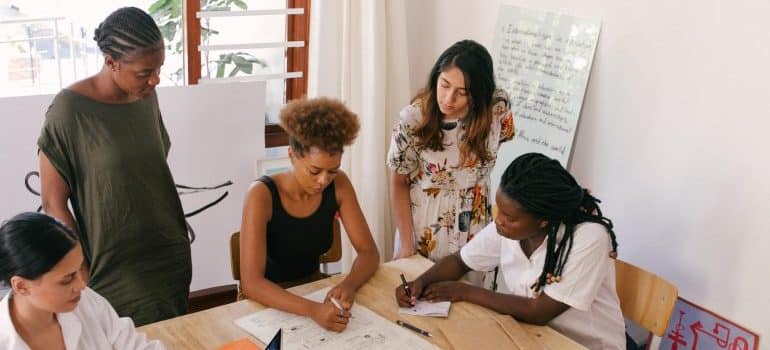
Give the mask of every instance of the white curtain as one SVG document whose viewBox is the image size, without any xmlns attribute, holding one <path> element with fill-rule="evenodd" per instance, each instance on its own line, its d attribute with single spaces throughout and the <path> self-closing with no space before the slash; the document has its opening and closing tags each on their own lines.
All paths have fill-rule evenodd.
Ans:
<svg viewBox="0 0 770 350">
<path fill-rule="evenodd" d="M 359 201 L 383 260 L 388 260 L 392 256 L 393 236 L 393 227 L 390 216 L 388 171 L 385 161 L 390 142 L 391 132 L 400 110 L 410 99 L 406 33 L 405 0 L 316 0 L 311 10 L 311 22 L 308 97 L 327 96 L 341 99 L 361 119 L 361 130 L 355 143 L 344 153 L 343 168 L 350 177 L 355 188 Z M 345 234 L 343 234 L 343 245 L 342 272 L 349 272 L 355 253 Z"/>
</svg>

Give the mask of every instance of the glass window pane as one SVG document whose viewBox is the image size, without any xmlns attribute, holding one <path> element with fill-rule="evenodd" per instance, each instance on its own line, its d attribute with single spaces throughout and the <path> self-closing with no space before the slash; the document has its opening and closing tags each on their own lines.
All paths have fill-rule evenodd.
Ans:
<svg viewBox="0 0 770 350">
<path fill-rule="evenodd" d="M 286 57 L 284 48 L 273 48 L 269 49 L 227 50 L 215 50 L 203 53 L 202 60 L 204 64 L 201 76 L 214 79 L 232 77 L 241 77 L 264 74 L 274 74 L 286 72 Z M 269 79 L 266 87 L 267 107 L 267 123 L 277 123 L 278 119 L 277 114 L 281 107 L 285 102 L 285 79 Z"/>
<path fill-rule="evenodd" d="M 213 50 L 202 53 L 202 61 L 204 66 L 202 72 L 202 76 L 208 78 L 220 78 L 234 76 L 243 76 L 255 74 L 269 74 L 282 73 L 286 71 L 286 49 L 282 48 L 270 48 L 268 49 L 249 49 L 227 50 Z"/>
<path fill-rule="evenodd" d="M 286 40 L 286 15 L 269 15 L 265 16 L 220 17 L 207 18 L 201 21 L 204 28 L 211 28 L 214 32 L 207 36 L 204 34 L 201 40 L 204 45 L 208 39 L 208 44 L 214 45 L 229 44 L 237 44 L 261 42 L 278 42 Z"/>
<path fill-rule="evenodd" d="M 125 6 L 135 6 L 147 11 L 155 0 L 102 0 L 98 1 L 86 0 L 14 0 L 13 5 L 0 4 L 0 96 L 10 96 L 53 93 L 77 81 L 97 73 L 103 65 L 103 57 L 93 39 L 95 29 L 112 11 Z M 161 72 L 161 85 L 183 84 L 183 52 L 172 45 L 166 52 L 166 60 Z M 181 41 L 181 24 L 179 28 L 175 41 Z M 182 0 L 170 0 L 180 5 Z M 181 23 L 181 13 L 175 21 Z"/>
<path fill-rule="evenodd" d="M 218 17 L 205 18 L 201 20 L 202 31 L 201 40 L 201 45 L 224 45 L 258 43 L 281 42 L 286 41 L 287 15 L 267 15 L 261 16 Z M 266 49 L 234 49 L 205 51 L 201 53 L 202 70 L 200 75 L 205 78 L 213 78 L 234 76 L 239 77 L 257 74 L 273 74 L 286 72 L 286 48 L 270 48 Z M 278 112 L 285 102 L 286 85 L 284 79 L 272 79 L 267 81 L 267 110 L 266 123 L 278 123 Z M 246 8 L 237 7 L 233 2 L 229 7 L 229 11 L 283 9 L 287 8 L 287 0 L 246 0 Z M 204 2 L 202 6 L 203 11 L 215 3 Z"/>
<path fill-rule="evenodd" d="M 279 112 L 285 103 L 285 81 L 280 79 L 275 79 L 267 81 L 266 92 L 266 109 L 267 113 L 266 118 L 266 123 L 271 123 L 278 124 L 280 121 L 278 115 Z"/>
<path fill-rule="evenodd" d="M 250 10 L 256 10 L 277 9 L 282 9 L 287 8 L 287 0 L 247 0 L 243 2 L 245 2 Z"/>
</svg>

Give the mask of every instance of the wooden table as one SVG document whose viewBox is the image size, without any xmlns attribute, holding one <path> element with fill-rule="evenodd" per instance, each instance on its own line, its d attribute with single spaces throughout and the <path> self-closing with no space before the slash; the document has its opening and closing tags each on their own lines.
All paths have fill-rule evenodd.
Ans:
<svg viewBox="0 0 770 350">
<path fill-rule="evenodd" d="M 244 300 L 202 311 L 143 326 L 137 330 L 144 333 L 151 339 L 161 339 L 169 349 L 214 349 L 226 343 L 246 337 L 258 344 L 262 343 L 235 325 L 234 320 L 266 308 L 260 304 L 249 300 Z M 410 258 L 393 261 L 381 265 L 377 273 L 356 293 L 356 302 L 372 310 L 384 318 L 391 320 L 402 319 L 432 333 L 433 337 L 425 338 L 443 349 L 451 348 L 439 327 L 447 319 L 399 314 L 394 291 L 401 282 L 398 274 L 402 272 L 411 280 L 429 268 L 433 263 L 429 260 L 417 255 Z M 536 326 L 517 322 L 509 317 L 503 317 L 506 330 L 520 340 L 519 347 L 524 348 L 563 349 L 585 349 L 582 346 L 548 327 Z M 498 313 L 474 304 L 462 302 L 451 305 L 449 320 L 501 317 Z M 304 295 L 335 284 L 342 280 L 343 276 L 336 276 L 292 288 L 288 290 L 298 295 Z"/>
</svg>

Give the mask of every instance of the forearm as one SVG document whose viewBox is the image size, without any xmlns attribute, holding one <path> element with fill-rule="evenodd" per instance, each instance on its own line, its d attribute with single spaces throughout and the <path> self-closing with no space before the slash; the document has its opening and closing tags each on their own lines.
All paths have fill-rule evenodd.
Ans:
<svg viewBox="0 0 770 350">
<path fill-rule="evenodd" d="M 551 321 L 552 317 L 547 316 L 545 312 L 538 312 L 537 299 L 530 298 L 513 295 L 494 292 L 480 287 L 468 285 L 462 300 L 488 308 L 500 313 L 512 316 L 518 320 L 528 323 L 538 325 L 544 325 Z"/>
<path fill-rule="evenodd" d="M 424 273 L 417 278 L 425 287 L 433 283 L 443 281 L 452 281 L 457 280 L 470 270 L 462 261 L 459 252 L 445 257 L 435 264 Z"/>
<path fill-rule="evenodd" d="M 411 208 L 411 202 L 408 183 L 403 175 L 393 174 L 394 178 L 392 182 L 391 191 L 391 207 L 395 223 L 400 236 L 401 244 L 412 246 L 414 245 L 414 233 Z"/>
<path fill-rule="evenodd" d="M 357 290 L 365 283 L 366 283 L 377 270 L 379 266 L 379 254 L 376 249 L 360 252 L 359 252 L 353 263 L 350 273 L 345 277 L 342 283 L 346 284 L 356 290 Z"/>
<path fill-rule="evenodd" d="M 264 278 L 259 278 L 248 284 L 242 283 L 243 292 L 246 297 L 259 303 L 265 306 L 303 316 L 310 316 L 311 310 L 315 302 L 294 294 L 282 288 L 271 281 Z"/>
<path fill-rule="evenodd" d="M 74 232 L 78 232 L 78 228 L 75 220 L 67 205 L 67 201 L 66 199 L 62 201 L 56 201 L 60 203 L 52 203 L 52 201 L 43 200 L 43 210 L 46 214 L 55 218 L 60 221 L 68 227 Z"/>
</svg>

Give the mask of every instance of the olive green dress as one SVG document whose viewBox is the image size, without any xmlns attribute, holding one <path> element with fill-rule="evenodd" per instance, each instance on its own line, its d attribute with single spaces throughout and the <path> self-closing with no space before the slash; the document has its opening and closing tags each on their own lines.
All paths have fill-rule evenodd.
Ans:
<svg viewBox="0 0 770 350">
<path fill-rule="evenodd" d="M 68 185 L 71 192 L 71 204 L 90 271 L 89 286 L 107 299 L 121 316 L 131 317 L 137 326 L 177 316 L 186 312 L 192 270 L 190 245 L 183 211 L 166 158 L 171 144 L 160 114 L 156 93 L 151 94 L 133 103 L 113 104 L 100 102 L 65 88 L 55 97 L 46 114 L 45 122 L 37 144 Z"/>
</svg>

